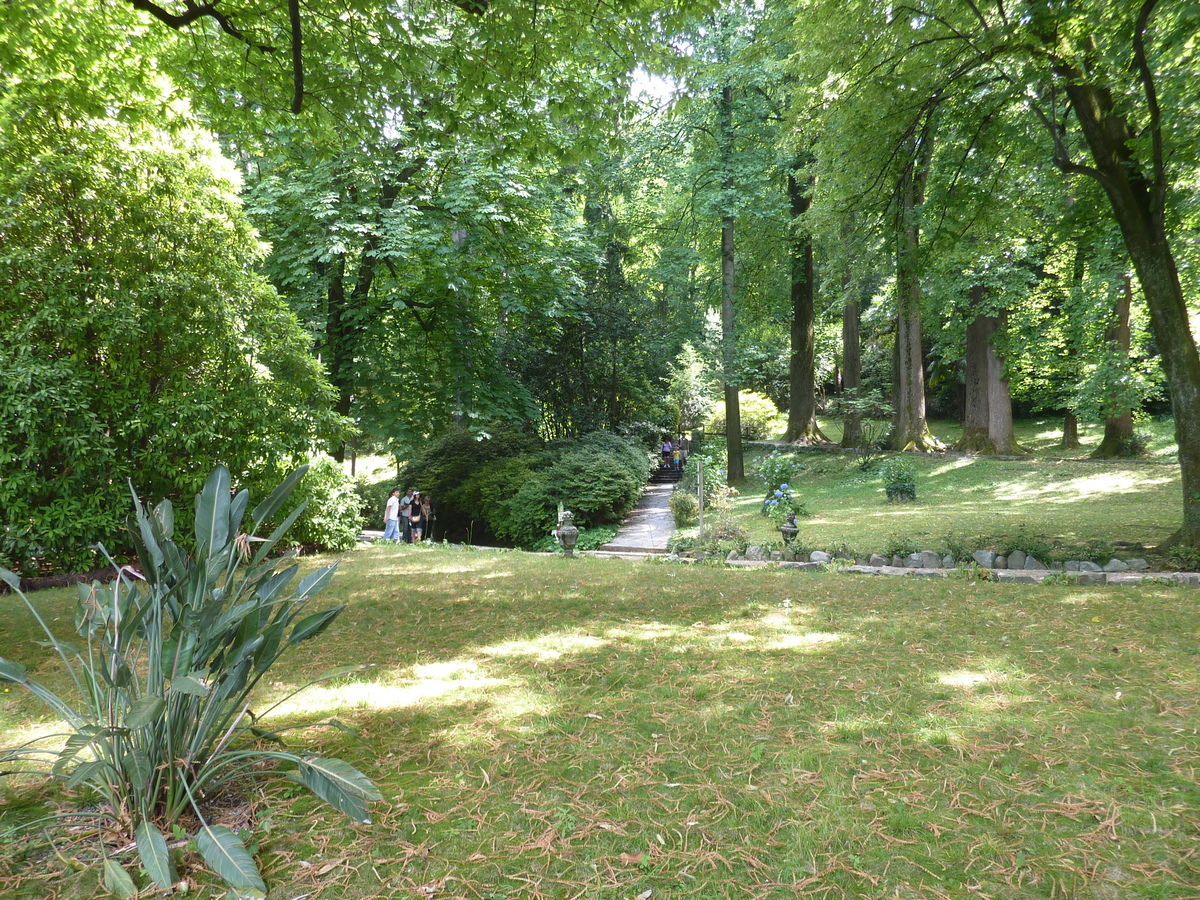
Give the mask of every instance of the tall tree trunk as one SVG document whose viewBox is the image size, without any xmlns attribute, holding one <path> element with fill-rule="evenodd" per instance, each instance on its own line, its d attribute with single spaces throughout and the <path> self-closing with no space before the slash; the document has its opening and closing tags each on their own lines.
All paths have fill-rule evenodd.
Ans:
<svg viewBox="0 0 1200 900">
<path fill-rule="evenodd" d="M 999 455 L 1010 455 L 1021 452 L 1014 438 L 1010 394 L 1006 380 L 1002 378 L 1003 361 L 994 350 L 994 335 L 1004 327 L 1006 314 L 1002 312 L 999 316 L 977 315 L 966 329 L 967 346 L 965 371 L 964 434 L 954 447 L 958 450 Z M 981 285 L 971 290 L 972 307 L 982 307 L 986 291 Z"/>
<path fill-rule="evenodd" d="M 843 309 L 842 326 L 844 397 L 851 400 L 860 399 L 861 379 L 861 351 L 859 331 L 860 321 L 859 305 L 857 300 L 849 300 Z M 849 448 L 860 446 L 863 440 L 861 415 L 856 412 L 844 415 L 842 447 Z"/>
<path fill-rule="evenodd" d="M 1063 64 L 1058 67 L 1072 108 L 1091 152 L 1094 166 L 1082 172 L 1095 178 L 1104 188 L 1143 291 L 1149 312 L 1151 328 L 1168 382 L 1179 453 L 1183 501 L 1183 524 L 1169 542 L 1200 547 L 1200 357 L 1191 330 L 1186 302 L 1166 231 L 1167 176 L 1159 109 L 1153 87 L 1153 75 L 1145 55 L 1142 39 L 1155 3 L 1151 0 L 1143 3 L 1135 36 L 1135 56 L 1150 116 L 1143 134 L 1152 144 L 1153 168 L 1149 176 L 1132 154 L 1133 130 L 1115 109 L 1112 95 L 1087 82 L 1086 75 Z M 1076 172 L 1079 168 L 1059 162 L 1066 171 Z"/>
<path fill-rule="evenodd" d="M 1095 459 L 1110 459 L 1129 456 L 1132 452 L 1134 433 L 1133 410 L 1128 409 L 1106 419 L 1104 436 L 1100 444 L 1090 456 Z M 1106 331 L 1106 340 L 1117 346 L 1127 360 L 1131 344 L 1130 314 L 1131 310 L 1132 288 L 1131 278 L 1126 275 L 1124 289 L 1118 295 L 1114 306 L 1112 322 Z"/>
<path fill-rule="evenodd" d="M 815 339 L 814 329 L 815 315 L 813 254 L 811 236 L 802 229 L 794 239 L 791 269 L 791 293 L 792 313 L 790 331 L 790 347 L 788 424 L 783 440 L 802 444 L 828 443 L 828 438 L 820 431 L 816 418 Z M 793 174 L 789 174 L 787 185 L 791 214 L 795 223 L 811 206 L 811 199 Z"/>
<path fill-rule="evenodd" d="M 744 464 L 736 367 L 735 303 L 736 293 L 734 235 L 734 215 L 728 208 L 722 216 L 721 247 L 722 293 L 722 352 L 724 395 L 726 414 L 727 480 L 730 484 L 741 482 L 744 478 Z M 728 196 L 735 188 L 732 172 L 733 110 L 733 88 L 727 85 L 722 91 L 718 106 L 721 133 L 723 165 L 725 172 L 723 186 Z"/>
<path fill-rule="evenodd" d="M 1074 449 L 1080 447 L 1080 442 L 1078 430 L 1078 419 L 1074 412 L 1068 409 L 1064 412 L 1063 433 L 1060 445 L 1061 449 Z"/>
<path fill-rule="evenodd" d="M 897 298 L 896 342 L 895 353 L 896 375 L 892 443 L 893 449 L 928 451 L 945 449 L 929 431 L 926 416 L 920 309 L 921 295 L 919 272 L 920 229 L 919 212 L 924 199 L 924 186 L 932 149 L 930 136 L 924 135 L 911 164 L 901 180 L 898 209 L 896 294 Z"/>
</svg>

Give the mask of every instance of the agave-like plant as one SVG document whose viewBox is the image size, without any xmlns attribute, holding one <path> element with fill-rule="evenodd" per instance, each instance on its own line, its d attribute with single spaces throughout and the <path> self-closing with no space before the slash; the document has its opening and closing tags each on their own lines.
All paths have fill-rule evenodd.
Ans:
<svg viewBox="0 0 1200 900">
<path fill-rule="evenodd" d="M 187 554 L 173 541 L 173 508 L 168 500 L 149 510 L 134 493 L 135 516 L 131 522 L 141 573 L 123 566 L 110 584 L 81 585 L 74 625 L 82 646 L 57 638 L 21 591 L 16 575 L 0 568 L 0 577 L 21 596 L 74 681 L 75 693 L 63 697 L 29 677 L 21 664 L 0 656 L 0 680 L 27 688 L 62 718 L 69 730 L 51 746 L 39 741 L 0 753 L 0 762 L 34 762 L 71 788 L 90 788 L 100 800 L 97 824 L 123 831 L 135 841 L 142 867 L 155 887 L 169 890 L 177 878 L 165 836 L 189 810 L 200 823 L 193 840 L 205 861 L 238 898 L 262 898 L 267 893 L 259 869 L 237 833 L 207 821 L 203 798 L 240 779 L 280 770 L 359 823 L 369 823 L 368 804 L 383 798 L 370 780 L 344 761 L 288 751 L 276 733 L 260 728 L 250 706 L 253 688 L 286 650 L 320 635 L 344 609 L 344 605 L 308 613 L 309 602 L 331 579 L 337 563 L 312 571 L 292 587 L 299 570 L 292 554 L 272 556 L 273 549 L 304 507 L 300 505 L 265 539 L 256 532 L 280 510 L 307 467 L 301 467 L 250 513 L 251 528 L 242 530 L 249 498 L 246 490 L 231 497 L 229 472 L 218 466 L 195 499 L 194 552 Z M 133 897 L 137 891 L 132 875 L 118 860 L 105 856 L 103 876 L 107 888 L 119 896 Z"/>
</svg>

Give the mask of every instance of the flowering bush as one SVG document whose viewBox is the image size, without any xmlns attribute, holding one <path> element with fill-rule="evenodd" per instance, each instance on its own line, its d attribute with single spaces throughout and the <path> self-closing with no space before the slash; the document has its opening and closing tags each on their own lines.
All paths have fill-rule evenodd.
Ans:
<svg viewBox="0 0 1200 900">
<path fill-rule="evenodd" d="M 763 514 L 767 516 L 777 525 L 781 525 L 791 517 L 807 517 L 811 515 L 805 504 L 795 494 L 793 489 L 785 482 L 767 495 L 763 502 Z"/>
<path fill-rule="evenodd" d="M 767 485 L 780 485 L 788 483 L 799 478 L 807 467 L 805 462 L 794 452 L 775 450 L 762 459 L 758 466 L 758 474 Z"/>
</svg>

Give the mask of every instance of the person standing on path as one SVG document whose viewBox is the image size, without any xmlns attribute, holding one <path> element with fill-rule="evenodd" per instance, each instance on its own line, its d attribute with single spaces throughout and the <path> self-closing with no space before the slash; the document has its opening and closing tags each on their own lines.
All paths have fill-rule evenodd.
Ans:
<svg viewBox="0 0 1200 900">
<path fill-rule="evenodd" d="M 412 543 L 411 524 L 410 518 L 414 499 L 414 489 L 410 487 L 407 489 L 404 497 L 400 499 L 400 513 L 403 520 L 403 541 L 407 543 Z"/>
<path fill-rule="evenodd" d="M 400 495 L 399 488 L 392 490 L 385 507 L 385 524 L 383 540 L 399 540 L 400 536 L 399 525 Z"/>
</svg>

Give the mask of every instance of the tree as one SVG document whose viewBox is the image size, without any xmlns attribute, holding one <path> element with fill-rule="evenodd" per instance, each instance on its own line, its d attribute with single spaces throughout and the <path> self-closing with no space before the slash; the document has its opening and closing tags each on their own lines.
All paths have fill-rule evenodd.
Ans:
<svg viewBox="0 0 1200 900">
<path fill-rule="evenodd" d="M 191 497 L 215 463 L 224 463 L 241 483 L 270 479 L 308 455 L 315 435 L 333 435 L 341 425 L 328 409 L 329 388 L 307 338 L 282 300 L 254 268 L 264 253 L 236 198 L 237 175 L 208 134 L 170 100 L 170 85 L 159 79 L 130 84 L 129 72 L 145 71 L 141 50 L 80 39 L 69 19 L 48 17 L 40 40 L 80 41 L 76 54 L 63 58 L 13 47 L 22 34 L 0 27 L 0 68 L 6 76 L 0 91 L 0 273 L 0 328 L 6 337 L 0 360 L 0 517 L 8 529 L 5 553 L 26 570 L 38 559 L 75 566 L 91 558 L 86 546 L 97 541 L 122 549 L 121 524 L 130 478 L 155 497 Z M 70 77 L 77 67 L 88 79 Z"/>
<path fill-rule="evenodd" d="M 1130 5 L 1113 0 L 1070 6 L 1040 4 L 1011 11 L 1004 4 L 989 8 L 960 0 L 944 4 L 910 3 L 893 13 L 867 4 L 840 4 L 810 18 L 828 27 L 831 18 L 839 23 L 835 40 L 872 49 L 841 72 L 854 91 L 886 72 L 926 73 L 921 83 L 908 78 L 902 107 L 907 133 L 913 133 L 947 97 L 976 98 L 985 90 L 991 102 L 959 105 L 958 112 L 981 129 L 998 108 L 1024 111 L 1043 131 L 1012 135 L 1015 142 L 1043 147 L 1045 155 L 1067 178 L 1093 178 L 1103 190 L 1145 296 L 1152 328 L 1168 381 L 1180 455 L 1183 492 L 1183 524 L 1174 540 L 1191 545 L 1200 544 L 1200 357 L 1188 324 L 1188 313 L 1172 240 L 1174 189 L 1195 167 L 1197 146 L 1190 91 L 1196 74 L 1194 57 L 1186 48 L 1197 27 L 1197 10 L 1191 5 L 1162 5 L 1156 0 Z M 888 142 L 895 153 L 904 143 Z"/>
</svg>

